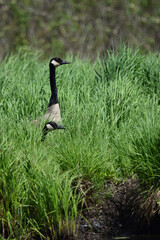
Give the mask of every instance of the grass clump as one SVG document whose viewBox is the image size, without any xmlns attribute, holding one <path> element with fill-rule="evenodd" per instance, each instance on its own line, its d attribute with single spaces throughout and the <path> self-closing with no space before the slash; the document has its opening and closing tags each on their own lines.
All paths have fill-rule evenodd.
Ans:
<svg viewBox="0 0 160 240">
<path fill-rule="evenodd" d="M 41 62 L 36 54 L 29 52 L 21 52 L 4 60 L 0 66 L 0 112 L 1 116 L 0 123 L 0 159 L 0 232 L 3 237 L 17 238 L 17 236 L 24 238 L 38 237 L 45 240 L 46 235 L 53 239 L 63 234 L 74 234 L 76 230 L 76 219 L 80 211 L 80 205 L 84 196 L 79 189 L 80 179 L 84 179 L 92 182 L 94 187 L 101 189 L 104 183 L 109 179 L 115 181 L 136 175 L 146 184 L 158 187 L 160 183 L 159 172 L 159 135 L 160 131 L 159 90 L 159 56 L 153 54 L 146 56 L 142 55 L 138 49 L 134 51 L 124 46 L 117 52 L 108 52 L 102 61 L 97 58 L 93 64 L 88 59 L 82 60 L 69 56 L 65 59 L 72 61 L 72 65 L 56 68 L 58 93 L 63 121 L 63 124 L 66 128 L 64 132 L 56 131 L 48 134 L 45 142 L 41 143 L 42 128 L 37 128 L 31 125 L 31 121 L 43 115 L 46 111 L 50 95 L 48 61 Z"/>
</svg>

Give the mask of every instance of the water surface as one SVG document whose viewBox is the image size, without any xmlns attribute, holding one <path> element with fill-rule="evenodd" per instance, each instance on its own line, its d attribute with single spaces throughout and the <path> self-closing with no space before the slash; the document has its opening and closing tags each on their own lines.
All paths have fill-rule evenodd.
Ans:
<svg viewBox="0 0 160 240">
<path fill-rule="evenodd" d="M 132 235 L 130 236 L 123 235 L 119 236 L 111 238 L 111 240 L 160 240 L 160 235 Z"/>
</svg>

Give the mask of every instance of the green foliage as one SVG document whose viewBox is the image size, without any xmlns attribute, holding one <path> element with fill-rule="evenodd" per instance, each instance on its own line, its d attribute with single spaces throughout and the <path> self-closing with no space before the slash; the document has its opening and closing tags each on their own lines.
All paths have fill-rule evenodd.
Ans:
<svg viewBox="0 0 160 240">
<path fill-rule="evenodd" d="M 117 181 L 120 179 L 135 175 L 146 184 L 158 187 L 160 183 L 159 177 L 160 139 L 159 74 L 159 55 L 153 54 L 144 57 L 138 49 L 134 51 L 123 46 L 118 51 L 108 52 L 101 63 L 99 57 L 92 64 L 88 59 L 82 60 L 69 56 L 65 58 L 73 63 L 56 69 L 58 94 L 65 131 L 55 131 L 48 134 L 45 141 L 41 143 L 42 125 L 38 128 L 31 125 L 31 121 L 43 115 L 46 111 L 50 95 L 48 62 L 43 62 L 39 56 L 27 50 L 21 49 L 17 55 L 12 55 L 4 60 L 0 66 L 0 112 L 1 116 L 0 123 L 0 231 L 4 238 L 9 237 L 15 239 L 21 235 L 21 239 L 38 237 L 44 240 L 46 235 L 53 239 L 61 234 L 74 234 L 76 230 L 76 219 L 81 210 L 80 206 L 83 197 L 79 187 L 82 179 L 91 181 L 96 189 L 100 189 L 107 180 Z"/>
<path fill-rule="evenodd" d="M 156 186 L 159 186 L 160 182 L 159 173 L 159 162 L 160 154 L 159 150 L 160 136 L 160 113 L 159 102 L 160 98 L 159 91 L 160 78 L 158 68 L 159 70 L 159 62 L 160 58 L 159 55 L 153 54 L 144 57 L 138 50 L 134 51 L 123 46 L 116 55 L 114 52 L 108 55 L 108 59 L 104 60 L 102 76 L 106 81 L 106 102 L 108 123 L 110 123 L 111 149 L 113 146 L 113 154 L 115 157 L 119 167 L 120 164 L 126 168 L 125 172 L 131 171 L 139 176 L 140 179 L 145 183 Z"/>
</svg>

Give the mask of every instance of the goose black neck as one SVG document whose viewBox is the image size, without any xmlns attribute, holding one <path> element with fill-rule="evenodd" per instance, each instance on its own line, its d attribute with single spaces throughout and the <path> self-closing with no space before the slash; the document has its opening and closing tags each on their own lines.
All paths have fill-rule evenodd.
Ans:
<svg viewBox="0 0 160 240">
<path fill-rule="evenodd" d="M 49 106 L 53 106 L 51 105 L 58 103 L 57 90 L 56 84 L 55 71 L 55 67 L 52 65 L 50 65 L 50 82 L 51 92 L 51 96 L 49 104 Z"/>
<path fill-rule="evenodd" d="M 46 136 L 48 132 L 48 130 L 46 126 L 46 124 L 44 128 L 43 128 L 41 141 L 44 141 Z"/>
</svg>

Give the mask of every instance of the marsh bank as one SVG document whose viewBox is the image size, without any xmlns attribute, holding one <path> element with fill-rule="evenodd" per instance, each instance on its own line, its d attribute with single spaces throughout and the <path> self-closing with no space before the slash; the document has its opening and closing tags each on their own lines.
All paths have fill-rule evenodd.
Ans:
<svg viewBox="0 0 160 240">
<path fill-rule="evenodd" d="M 126 181 L 121 183 L 115 184 L 110 182 L 106 183 L 105 190 L 111 195 L 107 197 L 104 197 L 102 202 L 98 205 L 94 205 L 94 202 L 88 199 L 89 209 L 84 211 L 84 218 L 81 218 L 79 226 L 79 230 L 76 239 L 84 240 L 97 239 L 101 240 L 102 239 L 141 239 L 147 240 L 148 239 L 160 239 L 160 228 L 159 230 L 160 222 L 160 208 L 158 202 L 160 199 L 160 191 L 148 190 L 147 192 L 137 179 L 129 179 Z"/>
</svg>

